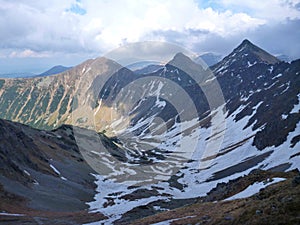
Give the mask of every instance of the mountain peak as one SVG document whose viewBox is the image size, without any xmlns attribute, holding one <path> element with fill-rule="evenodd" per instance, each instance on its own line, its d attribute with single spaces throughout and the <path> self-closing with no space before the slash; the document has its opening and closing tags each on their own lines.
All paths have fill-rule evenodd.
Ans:
<svg viewBox="0 0 300 225">
<path fill-rule="evenodd" d="M 190 69 L 195 70 L 202 71 L 205 69 L 199 64 L 198 64 L 195 62 L 190 58 L 184 54 L 180 52 L 176 54 L 171 61 L 168 62 L 167 65 L 175 66 L 175 67 L 179 68 L 184 71 L 189 71 Z"/>
<path fill-rule="evenodd" d="M 67 67 L 60 65 L 56 65 L 58 66 L 55 66 L 44 72 L 38 75 L 39 76 L 45 76 L 54 75 L 60 73 L 61 73 L 72 68 L 73 67 Z"/>
<path fill-rule="evenodd" d="M 181 52 L 178 52 L 169 63 L 170 64 L 174 64 L 172 63 L 176 64 L 176 62 L 188 61 L 192 61 L 190 58 Z"/>
<path fill-rule="evenodd" d="M 247 39 L 244 39 L 241 44 L 232 51 L 229 55 L 225 57 L 222 61 L 215 65 L 213 69 L 217 71 L 221 69 L 224 70 L 229 66 L 237 68 L 241 68 L 248 67 L 252 66 L 258 63 L 271 64 L 275 64 L 281 61 L 274 56 L 257 46 L 251 42 Z"/>
<path fill-rule="evenodd" d="M 260 50 L 263 50 L 261 49 L 257 46 L 255 45 L 247 39 L 244 39 L 240 45 L 239 45 L 232 51 L 236 53 L 241 52 L 248 52 L 246 51 L 256 52 Z"/>
<path fill-rule="evenodd" d="M 243 59 L 245 59 L 250 62 L 252 63 L 256 62 L 257 63 L 261 63 L 274 64 L 280 61 L 274 56 L 257 46 L 255 45 L 247 39 L 244 39 L 241 44 L 236 48 L 234 50 L 229 56 L 236 57 Z"/>
<path fill-rule="evenodd" d="M 246 45 L 250 44 L 253 45 L 252 42 L 251 43 L 248 39 L 244 39 L 241 44 L 242 45 Z"/>
<path fill-rule="evenodd" d="M 203 65 L 197 63 L 190 58 L 184 54 L 180 52 L 181 53 L 177 53 L 172 60 L 167 63 L 166 66 L 167 68 L 174 67 L 179 69 L 190 75 L 192 77 L 198 77 L 199 81 L 204 81 L 207 77 L 209 75 L 206 70 L 206 68 L 202 66 Z"/>
<path fill-rule="evenodd" d="M 180 52 L 176 54 L 171 61 L 168 62 L 167 65 L 171 65 L 176 67 L 179 68 L 184 67 L 186 65 L 194 64 L 194 62 L 187 56 L 181 52 Z"/>
</svg>

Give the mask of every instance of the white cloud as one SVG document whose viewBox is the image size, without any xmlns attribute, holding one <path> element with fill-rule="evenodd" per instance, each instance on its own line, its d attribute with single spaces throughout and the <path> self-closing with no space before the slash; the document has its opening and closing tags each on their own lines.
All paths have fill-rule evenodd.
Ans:
<svg viewBox="0 0 300 225">
<path fill-rule="evenodd" d="M 12 51 L 9 55 L 10 58 L 42 58 L 51 56 L 48 54 L 50 53 L 42 52 L 36 52 L 29 49 L 26 49 L 22 51 Z"/>
<path fill-rule="evenodd" d="M 153 1 L 134 1 L 130 0 L 118 1 L 114 0 L 110 1 L 100 1 L 82 0 L 79 6 L 87 12 L 83 15 L 79 15 L 69 10 L 71 6 L 79 3 L 71 0 L 65 1 L 51 1 L 51 5 L 48 1 L 2 1 L 0 3 L 0 9 L 2 16 L 0 31 L 0 38 L 2 43 L 1 47 L 8 46 L 11 48 L 29 48 L 38 51 L 99 51 L 108 50 L 127 42 L 134 42 L 142 40 L 145 37 L 149 38 L 151 33 L 158 30 L 163 31 L 172 30 L 178 32 L 182 32 L 189 29 L 202 30 L 224 36 L 233 35 L 256 27 L 266 22 L 264 20 L 255 18 L 243 13 L 233 13 L 229 11 L 221 12 L 214 11 L 210 8 L 204 9 L 199 9 L 195 1 L 189 0 L 183 1 L 179 0 Z M 157 36 L 152 38 L 157 40 Z"/>
<path fill-rule="evenodd" d="M 217 1 L 213 0 L 163 0 L 138 0 L 108 0 L 63 0 L 40 1 L 34 0 L 0 0 L 0 56 L 13 57 L 51 57 L 49 56 L 80 54 L 85 56 L 90 55 L 100 55 L 126 43 L 141 41 L 167 41 L 178 44 L 193 50 L 194 46 L 203 46 L 209 39 L 224 40 L 236 40 L 246 37 L 249 33 L 253 34 L 262 27 L 266 28 L 278 24 L 282 24 L 286 21 L 300 19 L 299 0 L 278 0 L 258 1 L 252 0 L 246 1 L 224 0 Z M 204 1 L 206 7 L 200 7 Z M 29 50 L 24 53 L 24 49 Z"/>
<path fill-rule="evenodd" d="M 260 25 L 265 23 L 265 20 L 254 18 L 244 13 L 233 13 L 229 11 L 221 12 L 214 11 L 210 8 L 202 9 L 198 8 L 196 2 L 189 0 L 182 1 L 178 0 L 160 1 L 156 0 L 150 2 L 148 1 L 111 1 L 99 1 L 95 2 L 89 1 L 82 1 L 82 6 L 87 10 L 87 16 L 81 19 L 81 24 L 84 32 L 81 33 L 81 37 L 84 43 L 91 42 L 97 46 L 98 41 L 98 47 L 106 46 L 109 49 L 126 42 L 134 42 L 142 40 L 145 37 L 150 38 L 152 31 L 164 31 L 171 30 L 177 32 L 183 32 L 190 29 L 210 32 L 222 36 L 228 36 L 245 31 L 249 29 L 253 29 Z"/>
<path fill-rule="evenodd" d="M 256 17 L 269 20 L 271 23 L 281 21 L 287 19 L 300 19 L 300 12 L 297 8 L 297 4 L 300 4 L 300 0 L 269 0 L 265 1 L 251 0 L 244 1 L 228 0 L 222 0 L 218 3 L 227 8 L 232 8 L 237 9 L 241 11 L 247 11 Z"/>
</svg>

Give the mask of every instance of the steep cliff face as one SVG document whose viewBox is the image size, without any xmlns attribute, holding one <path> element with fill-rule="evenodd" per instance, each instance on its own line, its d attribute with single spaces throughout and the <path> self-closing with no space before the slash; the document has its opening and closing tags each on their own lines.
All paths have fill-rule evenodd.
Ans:
<svg viewBox="0 0 300 225">
<path fill-rule="evenodd" d="M 295 131 L 296 127 L 300 120 L 299 108 L 300 66 L 300 60 L 296 60 L 290 63 L 281 62 L 273 56 L 246 40 L 219 63 L 213 67 L 213 71 L 219 82 L 225 98 L 227 102 L 227 108 L 231 114 L 240 107 L 243 106 L 243 110 L 238 113 L 235 118 L 237 122 L 247 116 L 250 116 L 245 128 L 253 126 L 252 130 L 258 130 L 255 136 L 253 144 L 260 150 L 273 146 L 277 147 L 285 142 L 289 133 Z"/>
</svg>

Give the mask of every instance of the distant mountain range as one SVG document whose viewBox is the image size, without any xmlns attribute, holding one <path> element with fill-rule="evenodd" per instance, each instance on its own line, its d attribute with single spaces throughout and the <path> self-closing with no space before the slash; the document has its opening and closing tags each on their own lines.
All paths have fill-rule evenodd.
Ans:
<svg viewBox="0 0 300 225">
<path fill-rule="evenodd" d="M 280 60 L 285 62 L 289 62 L 293 61 L 292 58 L 287 55 L 281 54 L 280 55 L 276 55 L 276 57 Z"/>
<path fill-rule="evenodd" d="M 28 78 L 39 77 L 53 75 L 61 73 L 72 68 L 73 67 L 66 67 L 59 65 L 57 66 L 55 66 L 48 70 L 40 74 L 28 73 L 12 73 L 0 74 L 0 78 Z"/>
<path fill-rule="evenodd" d="M 200 60 L 204 61 L 207 65 L 208 66 L 212 66 L 216 64 L 222 60 L 222 55 L 218 54 L 210 53 L 207 53 L 203 54 L 199 56 L 195 59 L 196 62 L 200 62 Z"/>
<path fill-rule="evenodd" d="M 148 219 L 152 223 L 170 220 L 181 221 L 185 215 L 193 224 L 192 216 L 209 224 L 220 223 L 243 223 L 247 220 L 259 225 L 264 220 L 256 218 L 276 218 L 278 223 L 285 223 L 284 210 L 288 211 L 290 198 L 292 203 L 290 212 L 298 211 L 292 206 L 298 204 L 300 159 L 300 59 L 286 63 L 245 39 L 228 56 L 206 68 L 180 52 L 164 65 L 147 65 L 134 71 L 124 67 L 112 60 L 103 57 L 89 60 L 54 76 L 45 76 L 28 79 L 0 79 L 0 118 L 12 121 L 1 120 L 0 157 L 0 188 L 4 188 L 5 210 L 9 209 L 9 193 L 16 195 L 14 201 L 25 198 L 31 208 L 40 210 L 43 204 L 53 210 L 50 199 L 62 208 L 65 199 L 67 211 L 72 204 L 77 210 L 86 210 L 82 203 L 89 201 L 90 209 L 100 214 L 93 215 L 104 223 L 127 224 L 144 217 L 190 204 L 192 208 L 204 210 L 203 202 L 209 202 L 210 211 L 204 215 L 197 213 L 193 215 L 179 209 L 172 215 L 163 213 Z M 280 183 L 262 191 L 247 201 L 221 202 L 254 185 L 263 186 L 272 182 L 273 178 Z M 213 206 L 217 206 L 223 213 L 212 215 Z M 95 179 L 98 186 L 96 194 L 92 185 Z M 299 222 L 299 217 L 290 214 L 294 222 Z M 61 198 L 52 197 L 56 190 Z M 273 205 L 262 205 L 263 199 Z M 91 178 L 91 167 L 96 175 Z M 55 183 L 63 188 L 57 191 Z M 149 224 L 142 220 L 136 224 Z M 277 200 L 272 201 L 272 191 Z M 246 217 L 239 221 L 238 215 Z M 73 171 L 81 171 L 76 176 Z M 90 199 L 94 193 L 94 201 Z"/>
<path fill-rule="evenodd" d="M 32 77 L 37 76 L 33 73 L 3 73 L 5 74 L 0 74 L 0 78 L 21 78 L 28 77 Z"/>
<path fill-rule="evenodd" d="M 72 68 L 73 67 L 67 67 L 59 65 L 57 66 L 55 66 L 44 72 L 38 75 L 35 76 L 46 76 L 58 74 L 66 71 Z"/>
<path fill-rule="evenodd" d="M 17 78 L 32 77 L 36 77 L 53 75 L 61 73 L 68 70 L 72 68 L 73 67 L 66 67 L 61 65 L 57 65 L 44 72 L 40 74 L 28 73 L 10 73 L 0 74 L 0 78 Z M 154 62 L 149 62 L 145 63 L 139 63 L 134 65 L 130 65 L 128 68 L 140 74 L 147 73 L 149 73 L 156 70 L 157 69 L 162 67 L 162 65 L 157 64 Z M 193 60 L 198 63 L 203 62 L 208 66 L 212 66 L 216 64 L 222 60 L 222 55 L 214 53 L 206 53 L 197 57 L 197 58 Z M 280 54 L 276 56 L 279 60 L 287 62 L 291 62 L 292 60 L 289 56 Z"/>
</svg>

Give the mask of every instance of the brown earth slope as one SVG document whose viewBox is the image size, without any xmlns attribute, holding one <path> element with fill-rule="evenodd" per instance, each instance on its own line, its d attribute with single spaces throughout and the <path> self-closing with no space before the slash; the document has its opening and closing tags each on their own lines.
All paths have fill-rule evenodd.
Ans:
<svg viewBox="0 0 300 225">
<path fill-rule="evenodd" d="M 158 223 L 163 224 L 238 224 L 247 224 L 252 225 L 257 224 L 300 224 L 300 180 L 299 171 L 295 171 L 287 173 L 282 173 L 266 172 L 260 171 L 259 173 L 255 173 L 225 184 L 220 185 L 209 194 L 209 196 L 199 199 L 198 203 L 189 205 L 176 209 L 151 216 L 135 221 L 131 224 L 142 225 Z M 236 193 L 246 187 L 257 179 L 259 181 L 267 177 L 287 177 L 285 181 L 273 184 L 262 189 L 256 194 L 247 198 L 228 201 L 221 200 Z M 218 199 L 220 201 L 208 201 L 214 199 Z"/>
</svg>

